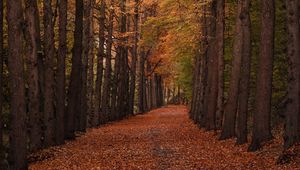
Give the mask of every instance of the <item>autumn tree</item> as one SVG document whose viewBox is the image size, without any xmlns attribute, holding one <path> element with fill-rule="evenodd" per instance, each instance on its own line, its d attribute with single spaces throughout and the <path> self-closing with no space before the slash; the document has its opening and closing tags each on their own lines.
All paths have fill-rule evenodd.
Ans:
<svg viewBox="0 0 300 170">
<path fill-rule="evenodd" d="M 3 92 L 2 88 L 3 84 L 3 55 L 4 57 L 3 48 L 4 43 L 3 30 L 3 21 L 4 15 L 3 11 L 4 7 L 3 0 L 1 0 L 0 3 L 0 88 L 1 86 L 0 91 L 0 169 L 4 169 L 4 164 L 5 156 L 3 142 L 3 117 L 2 113 L 3 109 Z"/>
<path fill-rule="evenodd" d="M 104 75 L 103 91 L 102 98 L 102 110 L 104 121 L 107 121 L 111 119 L 110 110 L 110 102 L 111 96 L 110 98 L 111 90 L 111 73 L 112 69 L 111 62 L 112 55 L 111 53 L 113 40 L 112 37 L 113 31 L 114 13 L 114 9 L 113 4 L 114 6 L 114 1 L 112 0 L 110 4 L 108 22 L 108 34 L 106 50 L 105 70 Z"/>
<path fill-rule="evenodd" d="M 299 2 L 295 0 L 286 0 L 287 13 L 288 29 L 288 42 L 289 74 L 288 78 L 289 82 L 288 87 L 288 92 L 286 102 L 285 122 L 284 145 L 286 149 L 298 142 L 300 135 L 299 131 L 300 123 L 299 125 L 300 115 L 300 99 L 299 101 L 300 95 L 300 56 L 300 40 L 299 15 L 298 17 L 299 11 Z"/>
<path fill-rule="evenodd" d="M 249 14 L 250 2 L 248 1 L 238 1 L 238 7 L 236 20 L 235 31 L 235 35 L 233 49 L 233 58 L 231 74 L 228 100 L 226 104 L 224 112 L 225 112 L 224 123 L 220 139 L 225 139 L 236 136 L 235 129 L 236 131 L 236 124 L 238 128 L 238 143 L 242 143 L 246 142 L 247 132 L 247 119 L 248 105 L 249 85 L 248 87 L 250 76 L 250 56 L 251 52 L 250 35 L 250 18 Z M 236 118 L 238 115 L 238 123 L 236 123 Z"/>
<path fill-rule="evenodd" d="M 100 123 L 102 123 L 104 116 L 103 118 L 102 105 L 102 96 L 103 92 L 102 89 L 103 69 L 103 62 L 105 55 L 104 47 L 105 41 L 105 18 L 106 20 L 105 13 L 106 9 L 104 0 L 101 0 L 100 4 L 99 13 L 100 11 L 99 22 L 99 43 L 97 57 L 97 74 L 95 92 L 95 111 L 93 116 L 90 116 L 90 121 L 93 126 L 97 126 Z"/>
<path fill-rule="evenodd" d="M 88 78 L 88 71 L 91 66 L 93 69 L 93 65 L 89 65 L 90 58 L 94 57 L 91 55 L 93 52 L 92 43 L 93 45 L 93 30 L 92 32 L 93 26 L 92 27 L 93 21 L 93 7 L 94 3 L 93 0 L 87 0 L 89 1 L 84 1 L 84 14 L 83 21 L 84 19 L 83 32 L 83 44 L 82 65 L 81 72 L 82 70 L 81 84 L 82 82 L 81 89 L 81 98 L 80 96 L 81 103 L 80 110 L 81 108 L 80 114 L 78 118 L 78 129 L 76 130 L 85 131 L 87 115 L 90 115 L 89 101 L 88 94 L 88 83 L 89 85 Z"/>
<path fill-rule="evenodd" d="M 88 13 L 89 11 L 88 18 L 88 23 L 86 24 L 89 24 L 87 32 L 88 37 L 88 41 L 87 45 L 89 49 L 88 56 L 88 69 L 87 88 L 87 104 L 88 108 L 87 111 L 87 115 L 91 115 L 94 114 L 95 116 L 94 110 L 95 112 L 94 101 L 94 65 L 95 59 L 94 48 L 95 44 L 94 37 L 94 14 L 95 0 L 90 0 L 88 3 L 88 9 L 89 7 Z M 98 114 L 97 117 L 94 118 L 97 120 L 98 120 Z"/>
<path fill-rule="evenodd" d="M 275 4 L 274 0 L 262 0 L 261 24 L 260 47 L 260 55 L 258 59 L 258 64 L 256 85 L 256 89 L 255 106 L 253 118 L 253 132 L 252 141 L 248 151 L 254 151 L 260 148 L 260 144 L 265 141 L 272 139 L 270 123 L 271 106 L 272 88 L 273 61 L 274 51 L 274 36 L 275 14 Z"/>
<path fill-rule="evenodd" d="M 132 59 L 131 63 L 130 76 L 130 87 L 129 94 L 129 113 L 132 114 L 134 113 L 134 103 L 136 87 L 136 81 L 137 59 L 138 51 L 139 25 L 139 0 L 135 0 L 134 9 L 134 16 L 133 14 L 134 19 L 133 23 L 134 27 L 134 43 L 133 47 L 131 51 Z"/>
<path fill-rule="evenodd" d="M 84 6 L 83 4 L 83 0 L 76 0 L 75 26 L 74 37 L 74 42 L 72 52 L 72 69 L 71 73 L 70 80 L 68 95 L 68 103 L 65 124 L 65 138 L 68 139 L 72 139 L 76 138 L 74 133 L 76 129 L 75 125 L 76 117 L 78 118 L 81 114 L 80 112 L 81 110 L 80 106 L 81 106 L 80 98 L 81 92 L 81 86 L 82 80 L 81 82 L 82 74 L 81 70 L 82 66 L 82 55 L 83 47 L 82 43 L 83 37 L 83 12 L 82 10 Z"/>
<path fill-rule="evenodd" d="M 62 144 L 64 143 L 65 131 L 65 119 L 66 105 L 65 101 L 66 95 L 66 87 L 65 89 L 66 83 L 65 70 L 66 66 L 67 46 L 67 10 L 68 4 L 67 0 L 61 0 L 59 4 L 59 43 L 57 60 L 56 87 L 56 100 L 57 104 L 56 109 L 56 143 L 58 144 Z"/>
<path fill-rule="evenodd" d="M 24 141 L 27 141 L 26 124 L 26 115 L 25 92 L 24 72 L 23 51 L 23 28 L 22 26 L 24 22 L 22 4 L 22 2 L 18 0 L 8 0 L 7 3 L 7 12 L 8 34 L 8 50 L 9 54 L 8 59 L 8 67 L 10 75 L 10 84 L 11 90 L 10 109 L 11 119 L 10 124 L 11 130 L 9 134 L 10 136 L 10 145 L 9 160 L 10 168 L 13 169 L 19 170 L 27 169 L 27 161 L 26 157 L 27 151 L 27 143 Z"/>
<path fill-rule="evenodd" d="M 117 83 L 117 92 L 118 97 L 116 103 L 116 108 L 119 113 L 119 114 L 116 119 L 120 119 L 124 117 L 128 112 L 128 104 L 127 106 L 128 100 L 128 93 L 129 87 L 128 83 L 129 78 L 128 69 L 128 50 L 126 46 L 127 41 L 127 37 L 122 37 L 120 43 L 122 44 L 118 47 L 119 49 L 119 73 Z M 126 34 L 127 29 L 127 25 L 126 4 L 126 0 L 121 0 L 120 3 L 121 16 L 120 17 L 120 24 L 119 28 L 120 32 L 123 36 Z"/>
<path fill-rule="evenodd" d="M 26 31 L 25 35 L 27 43 L 27 47 L 26 52 L 28 59 L 27 59 L 29 75 L 28 78 L 29 90 L 28 95 L 29 101 L 28 105 L 29 111 L 29 127 L 30 131 L 29 135 L 30 143 L 30 150 L 35 151 L 41 147 L 41 142 L 42 134 L 41 127 L 40 122 L 41 124 L 40 105 L 40 97 L 38 69 L 37 65 L 38 61 L 38 50 L 39 50 L 37 41 L 40 37 L 39 27 L 39 15 L 38 10 L 37 1 L 33 0 L 26 0 L 25 17 L 27 25 Z"/>
<path fill-rule="evenodd" d="M 251 57 L 251 35 L 250 6 L 250 0 L 245 0 L 241 6 L 242 7 L 241 11 L 243 11 L 239 17 L 241 18 L 243 37 L 242 49 L 241 70 L 239 84 L 239 90 L 237 116 L 237 144 L 243 144 L 247 142 L 248 130 L 247 131 L 248 106 L 248 102 L 250 91 L 250 85 Z"/>
<path fill-rule="evenodd" d="M 216 124 L 217 128 L 221 128 L 223 120 L 223 115 L 224 107 L 223 109 L 224 101 L 224 53 L 224 48 L 225 44 L 224 41 L 225 21 L 225 0 L 218 0 L 217 3 L 217 12 L 216 31 L 217 49 L 218 49 L 217 53 L 218 59 L 218 92 L 217 103 L 216 120 Z"/>
<path fill-rule="evenodd" d="M 218 85 L 218 55 L 217 51 L 215 49 L 216 43 L 217 45 L 216 32 L 216 28 L 217 6 L 217 2 L 218 1 L 214 0 L 208 6 L 210 16 L 208 20 L 208 40 L 207 54 L 208 60 L 208 68 L 207 72 L 208 76 L 208 84 L 206 87 L 205 104 L 205 109 L 203 111 L 205 115 L 205 123 L 206 121 L 205 128 L 208 130 L 212 130 L 216 128 L 216 113 L 217 107 Z"/>
<path fill-rule="evenodd" d="M 44 43 L 45 65 L 45 90 L 44 95 L 45 99 L 44 104 L 44 122 L 46 127 L 45 134 L 45 141 L 44 139 L 45 146 L 51 146 L 55 144 L 55 131 L 54 100 L 54 58 L 55 54 L 54 39 L 54 22 L 53 18 L 52 1 L 50 0 L 45 0 L 43 1 L 44 9 Z"/>
</svg>

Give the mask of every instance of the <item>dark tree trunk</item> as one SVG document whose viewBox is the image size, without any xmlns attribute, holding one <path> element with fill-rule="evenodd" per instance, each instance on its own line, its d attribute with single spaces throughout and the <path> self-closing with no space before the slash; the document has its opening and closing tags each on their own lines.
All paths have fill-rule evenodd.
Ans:
<svg viewBox="0 0 300 170">
<path fill-rule="evenodd" d="M 144 112 L 150 111 L 149 110 L 149 108 L 147 106 L 147 93 L 146 92 L 147 88 L 146 90 L 147 86 L 147 81 L 148 81 L 146 76 L 145 75 L 145 67 L 144 65 L 144 69 L 143 73 L 144 71 L 143 80 L 143 90 L 142 88 L 143 92 L 143 108 Z M 145 59 L 144 63 L 146 61 Z"/>
<path fill-rule="evenodd" d="M 216 35 L 216 26 L 217 4 L 217 0 L 213 0 L 210 5 L 210 9 L 211 15 L 209 20 L 208 33 L 209 38 L 210 36 L 208 43 L 208 80 L 207 93 L 207 97 L 205 97 L 205 100 L 207 100 L 207 111 L 203 112 L 206 113 L 206 129 L 209 130 L 214 130 L 216 127 L 216 114 L 217 108 L 218 86 L 218 55 L 216 50 L 215 49 L 216 44 L 217 46 Z"/>
<path fill-rule="evenodd" d="M 224 122 L 220 138 L 221 140 L 230 138 L 235 136 L 235 132 L 236 118 L 238 105 L 239 83 L 240 76 L 243 51 L 243 42 L 244 44 L 243 37 L 244 39 L 242 24 L 242 19 L 241 14 L 245 11 L 241 11 L 243 10 L 243 2 L 239 0 L 238 7 L 235 29 L 235 34 L 233 48 L 233 57 L 231 74 L 230 79 L 229 92 L 228 99 L 226 105 L 224 109 Z"/>
<path fill-rule="evenodd" d="M 110 120 L 116 120 L 118 116 L 119 113 L 116 112 L 120 112 L 119 111 L 117 107 L 117 97 L 119 97 L 118 92 L 118 85 L 120 82 L 119 77 L 121 64 L 120 63 L 121 55 L 122 51 L 121 46 L 119 46 L 115 49 L 117 50 L 115 57 L 114 68 L 114 72 L 112 78 L 113 79 L 111 95 L 111 113 Z"/>
<path fill-rule="evenodd" d="M 82 70 L 81 68 L 82 73 L 81 84 L 82 82 L 81 89 L 81 98 L 80 96 L 81 104 L 81 109 L 80 114 L 78 118 L 78 130 L 84 132 L 86 128 L 87 116 L 91 114 L 89 112 L 90 110 L 89 105 L 88 88 L 89 84 L 88 79 L 88 72 L 90 67 L 94 68 L 92 67 L 94 66 L 89 66 L 89 59 L 92 57 L 90 56 L 93 52 L 92 46 L 93 32 L 93 26 L 92 28 L 93 20 L 93 0 L 86 0 L 84 4 L 84 13 L 83 40 L 83 44 L 82 65 Z"/>
<path fill-rule="evenodd" d="M 127 82 L 128 72 L 127 70 L 128 66 L 128 60 L 127 62 L 128 52 L 126 47 L 125 46 L 127 38 L 121 38 L 121 41 L 122 43 L 120 47 L 120 54 L 119 65 L 118 86 L 118 92 L 117 105 L 116 105 L 119 112 L 119 117 L 117 118 L 123 118 L 127 112 L 126 105 L 128 98 L 127 91 L 128 93 L 128 86 Z M 127 29 L 127 25 L 126 6 L 126 0 L 121 0 L 120 5 L 121 10 L 120 25 L 120 32 L 121 34 L 125 34 Z"/>
<path fill-rule="evenodd" d="M 82 83 L 81 78 L 82 58 L 83 44 L 82 46 L 83 34 L 83 0 L 76 0 L 75 26 L 74 37 L 74 43 L 72 53 L 72 68 L 69 88 L 68 95 L 68 102 L 65 128 L 65 138 L 68 139 L 74 139 L 75 137 L 75 113 L 77 117 L 79 114 L 80 116 L 81 107 L 80 109 L 81 103 L 80 97 L 81 91 L 81 85 Z"/>
<path fill-rule="evenodd" d="M 44 60 L 45 62 L 45 57 L 44 52 L 42 46 L 41 32 L 40 23 L 40 16 L 38 12 L 36 12 L 35 19 L 36 38 L 37 47 L 38 53 L 37 63 L 38 71 L 39 88 L 40 92 L 39 91 L 40 101 L 44 101 L 42 102 L 40 102 L 40 111 L 43 115 L 44 109 L 44 104 L 45 86 L 45 65 Z M 39 1 L 37 1 L 36 5 L 38 6 L 36 8 L 40 7 L 39 6 Z"/>
<path fill-rule="evenodd" d="M 148 98 L 147 102 L 148 100 L 148 106 L 149 108 L 153 108 L 154 107 L 153 104 L 154 103 L 153 98 L 153 92 L 152 94 L 153 84 L 152 75 L 148 75 L 149 78 L 148 83 L 147 90 Z M 151 71 L 151 65 L 149 61 L 147 63 L 147 72 L 150 73 Z"/>
<path fill-rule="evenodd" d="M 40 124 L 41 117 L 40 110 L 40 96 L 38 70 L 37 64 L 38 62 L 38 49 L 39 51 L 37 39 L 41 37 L 37 36 L 40 34 L 36 28 L 36 26 L 39 22 L 37 21 L 39 14 L 36 0 L 25 0 L 25 17 L 27 26 L 26 29 L 26 36 L 25 34 L 27 44 L 26 47 L 26 52 L 28 64 L 28 72 L 29 70 L 28 81 L 29 88 L 28 95 L 29 101 L 28 105 L 29 117 L 29 130 L 30 130 L 29 134 L 30 146 L 29 146 L 31 151 L 35 151 L 41 148 L 41 142 L 42 130 Z"/>
<path fill-rule="evenodd" d="M 3 102 L 3 92 L 2 88 L 3 84 L 3 47 L 4 40 L 3 33 L 3 21 L 4 17 L 3 8 L 4 10 L 3 0 L 0 0 L 0 88 L 0 112 L 1 113 L 2 113 Z M 0 113 L 0 164 L 0 169 L 4 169 L 5 167 L 4 163 L 5 159 L 5 155 L 3 143 L 3 119 L 2 114 L 1 115 Z"/>
<path fill-rule="evenodd" d="M 136 89 L 136 72 L 137 64 L 138 46 L 138 39 L 139 34 L 138 30 L 139 12 L 139 0 L 135 0 L 134 17 L 134 34 L 135 32 L 134 39 L 134 45 L 132 51 L 132 55 L 130 80 L 130 85 L 129 104 L 129 114 L 134 114 L 135 93 Z"/>
<path fill-rule="evenodd" d="M 45 92 L 44 109 L 44 122 L 46 127 L 44 145 L 47 146 L 51 146 L 55 144 L 55 131 L 54 102 L 54 56 L 55 52 L 54 41 L 54 26 L 53 17 L 52 4 L 52 0 L 44 0 L 44 43 L 45 65 Z"/>
<path fill-rule="evenodd" d="M 205 127 L 206 117 L 206 105 L 207 107 L 206 98 L 206 91 L 208 84 L 208 74 L 207 76 L 208 68 L 208 29 L 205 25 L 201 30 L 203 37 L 203 39 L 201 45 L 202 52 L 201 57 L 202 58 L 201 61 L 200 75 L 201 77 L 199 94 L 197 95 L 197 99 L 200 103 L 198 106 L 196 103 L 197 107 L 196 109 L 198 113 L 199 112 L 197 120 L 198 118 L 200 126 L 201 127 Z M 207 5 L 204 5 L 202 9 L 203 13 L 203 16 L 201 20 L 201 24 L 206 25 L 208 25 L 208 17 L 206 13 L 207 13 Z"/>
<path fill-rule="evenodd" d="M 10 125 L 11 129 L 10 134 L 10 148 L 9 159 L 10 169 L 17 170 L 26 170 L 28 167 L 26 159 L 27 147 L 26 140 L 27 142 L 26 130 L 26 126 L 25 91 L 24 74 L 23 51 L 23 35 L 22 30 L 24 22 L 22 4 L 21 0 L 8 0 L 7 3 L 7 12 L 8 34 L 8 44 L 9 48 L 8 67 L 10 79 L 10 92 L 11 96 L 10 101 L 10 112 L 11 120 Z"/>
<path fill-rule="evenodd" d="M 152 103 L 151 107 L 154 108 L 158 107 L 157 106 L 157 98 L 156 93 L 157 95 L 156 90 L 157 90 L 156 86 L 157 86 L 156 82 L 157 84 L 156 79 L 156 74 L 152 75 L 154 76 L 151 76 L 150 82 L 151 86 L 151 97 Z"/>
<path fill-rule="evenodd" d="M 197 52 L 195 58 L 195 62 L 193 74 L 193 80 L 192 97 L 192 102 L 191 113 L 191 117 L 194 121 L 195 123 L 199 123 L 198 121 L 199 113 L 197 109 L 200 103 L 201 102 L 196 99 L 199 97 L 200 92 L 200 86 L 201 74 L 200 72 L 202 67 L 201 66 L 201 56 L 199 52 Z"/>
<path fill-rule="evenodd" d="M 248 100 L 250 91 L 249 86 L 250 81 L 251 53 L 251 27 L 249 11 L 250 9 L 250 0 L 246 0 L 240 3 L 242 3 L 241 8 L 242 13 L 238 16 L 241 18 L 241 22 L 243 35 L 242 56 L 242 60 L 240 77 L 239 84 L 239 94 L 238 99 L 239 101 L 237 113 L 238 113 L 237 118 L 237 144 L 243 144 L 247 142 L 247 137 L 248 133 L 247 128 L 248 106 Z"/>
<path fill-rule="evenodd" d="M 56 86 L 57 90 L 56 95 L 57 104 L 56 109 L 57 109 L 56 116 L 56 143 L 60 145 L 64 143 L 64 138 L 65 116 L 66 107 L 65 100 L 66 96 L 65 87 L 66 86 L 65 69 L 66 64 L 65 62 L 67 54 L 67 8 L 68 4 L 67 0 L 61 0 L 59 6 L 59 46 L 58 50 L 57 67 L 57 82 Z"/>
<path fill-rule="evenodd" d="M 145 96 L 144 91 L 144 78 L 145 80 L 144 71 L 145 56 L 145 52 L 143 48 L 140 55 L 139 64 L 139 74 L 138 91 L 138 112 L 141 113 L 145 112 L 144 107 L 144 94 Z"/>
<path fill-rule="evenodd" d="M 94 110 L 95 112 L 94 99 L 94 62 L 95 58 L 94 51 L 94 23 L 93 16 L 94 12 L 93 7 L 94 9 L 95 0 L 89 0 L 89 10 L 89 14 L 87 19 L 89 20 L 87 24 L 89 25 L 88 28 L 87 39 L 88 37 L 88 42 L 87 44 L 89 49 L 88 58 L 88 70 L 87 89 L 87 103 L 88 107 L 87 111 L 87 115 L 95 115 Z M 98 121 L 98 117 L 95 117 L 95 120 Z"/>
<path fill-rule="evenodd" d="M 114 11 L 112 7 L 109 12 L 108 29 L 108 36 L 107 40 L 106 57 L 105 67 L 104 80 L 103 86 L 102 103 L 102 112 L 104 115 L 104 122 L 108 121 L 108 119 L 110 115 L 110 102 L 111 96 L 110 98 L 111 92 L 111 69 L 112 71 L 111 60 L 112 55 L 111 53 L 113 40 L 112 39 L 113 27 Z M 110 5 L 114 5 L 114 1 L 112 0 Z"/>
<path fill-rule="evenodd" d="M 225 20 L 225 0 L 218 0 L 217 3 L 217 19 L 216 32 L 217 46 L 218 52 L 217 50 L 218 60 L 218 95 L 217 102 L 216 121 L 216 125 L 218 129 L 222 127 L 223 117 L 224 107 L 223 109 L 224 101 L 224 40 Z"/>
<path fill-rule="evenodd" d="M 255 107 L 253 117 L 253 132 L 252 141 L 248 151 L 254 151 L 260 148 L 260 143 L 272 139 L 270 124 L 271 101 L 272 91 L 272 74 L 273 66 L 274 44 L 275 8 L 275 4 L 274 0 L 262 0 L 262 10 L 261 21 L 262 19 L 261 28 L 261 37 L 260 52 L 260 56 L 258 60 L 258 64 L 256 90 Z"/>
<path fill-rule="evenodd" d="M 102 89 L 103 69 L 103 60 L 105 56 L 104 50 L 105 36 L 105 1 L 103 0 L 101 0 L 100 9 L 99 28 L 99 43 L 97 63 L 97 74 L 95 96 L 95 110 L 94 114 L 91 119 L 92 119 L 92 125 L 95 126 L 99 125 L 99 123 L 103 123 L 103 118 L 104 120 L 103 113 L 101 108 L 102 102 Z"/>
<path fill-rule="evenodd" d="M 289 34 L 288 45 L 289 69 L 289 79 L 287 102 L 287 106 L 285 114 L 285 125 L 284 142 L 284 146 L 286 149 L 290 147 L 300 140 L 300 110 L 300 70 L 300 40 L 299 15 L 298 17 L 299 11 L 299 1 L 295 0 L 286 0 L 287 12 L 288 30 Z"/>
</svg>

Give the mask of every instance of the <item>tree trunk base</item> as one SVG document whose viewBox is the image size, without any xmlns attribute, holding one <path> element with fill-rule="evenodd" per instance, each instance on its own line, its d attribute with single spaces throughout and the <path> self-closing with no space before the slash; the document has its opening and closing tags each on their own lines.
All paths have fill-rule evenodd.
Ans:
<svg viewBox="0 0 300 170">
<path fill-rule="evenodd" d="M 219 138 L 219 140 L 225 140 L 235 137 L 235 134 L 231 133 L 226 133 L 222 132 Z"/>
</svg>

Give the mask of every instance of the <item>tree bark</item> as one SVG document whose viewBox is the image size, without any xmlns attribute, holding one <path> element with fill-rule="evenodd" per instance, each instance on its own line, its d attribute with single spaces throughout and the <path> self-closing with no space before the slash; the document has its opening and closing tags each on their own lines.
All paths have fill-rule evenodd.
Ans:
<svg viewBox="0 0 300 170">
<path fill-rule="evenodd" d="M 215 130 L 216 126 L 216 114 L 217 108 L 218 86 L 218 54 L 216 50 L 215 49 L 216 44 L 217 46 L 216 35 L 216 28 L 217 6 L 217 0 L 213 0 L 210 5 L 210 13 L 211 15 L 209 20 L 208 31 L 209 29 L 208 34 L 209 39 L 208 44 L 208 80 L 207 93 L 207 97 L 205 97 L 205 100 L 207 100 L 207 111 L 203 112 L 206 113 L 206 129 L 209 130 Z"/>
<path fill-rule="evenodd" d="M 241 70 L 242 59 L 244 38 L 242 26 L 242 21 L 241 14 L 245 11 L 241 11 L 243 10 L 243 2 L 240 0 L 238 4 L 238 8 L 236 20 L 235 30 L 235 34 L 233 48 L 233 57 L 231 74 L 228 99 L 226 105 L 224 109 L 224 122 L 220 138 L 222 140 L 230 138 L 235 136 L 235 131 L 236 119 L 238 104 L 239 86 L 239 82 Z"/>
<path fill-rule="evenodd" d="M 53 17 L 52 4 L 52 0 L 44 0 L 44 43 L 45 65 L 45 91 L 44 110 L 44 122 L 46 126 L 45 135 L 44 145 L 47 146 L 51 146 L 55 144 L 55 131 L 54 102 L 54 56 L 55 52 L 54 41 L 54 26 Z"/>
<path fill-rule="evenodd" d="M 127 107 L 128 94 L 127 96 L 128 88 L 128 80 L 127 82 L 128 76 L 128 51 L 126 46 L 125 45 L 127 42 L 127 38 L 123 37 L 125 38 L 121 38 L 120 54 L 119 64 L 119 68 L 118 83 L 117 81 L 118 87 L 118 92 L 117 105 L 116 105 L 119 112 L 119 116 L 118 119 L 120 119 L 124 117 L 127 113 L 128 112 Z M 121 34 L 125 34 L 127 30 L 127 25 L 126 4 L 126 0 L 121 0 L 120 5 L 121 10 L 120 25 L 120 32 Z"/>
<path fill-rule="evenodd" d="M 200 127 L 205 127 L 206 116 L 206 112 L 205 110 L 207 105 L 206 101 L 206 89 L 208 85 L 208 73 L 207 75 L 208 69 L 208 30 L 207 26 L 208 24 L 207 8 L 207 4 L 202 7 L 203 15 L 202 19 L 201 20 L 201 24 L 203 24 L 201 31 L 203 39 L 203 40 L 201 43 L 201 48 L 203 52 L 201 54 L 202 59 L 200 61 L 201 68 L 200 73 L 201 78 L 200 80 L 199 93 L 197 96 L 196 100 L 198 100 L 200 104 L 199 105 L 195 104 L 197 105 L 196 110 L 199 113 L 197 117 Z"/>
<path fill-rule="evenodd" d="M 89 107 L 88 86 L 88 74 L 89 68 L 89 64 L 90 54 L 93 52 L 91 46 L 93 36 L 92 27 L 92 20 L 93 14 L 92 16 L 93 10 L 93 0 L 88 0 L 84 1 L 84 15 L 83 19 L 84 21 L 83 29 L 83 44 L 82 65 L 82 70 L 81 68 L 82 73 L 81 84 L 82 82 L 81 89 L 81 98 L 80 96 L 81 104 L 81 109 L 80 114 L 78 118 L 78 130 L 84 132 L 86 128 L 87 116 L 91 114 L 89 113 L 90 109 Z"/>
<path fill-rule="evenodd" d="M 26 31 L 25 36 L 27 44 L 26 45 L 26 52 L 28 64 L 28 73 L 29 71 L 28 79 L 28 83 L 29 87 L 28 92 L 29 104 L 28 102 L 29 120 L 29 130 L 30 130 L 29 134 L 30 146 L 29 146 L 31 151 L 35 151 L 41 148 L 41 144 L 42 130 L 40 124 L 41 117 L 40 110 L 40 97 L 39 78 L 39 74 L 37 65 L 38 61 L 38 44 L 37 40 L 39 39 L 39 29 L 37 30 L 36 26 L 39 22 L 37 21 L 39 14 L 36 0 L 25 0 L 25 17 L 27 28 L 26 26 Z"/>
<path fill-rule="evenodd" d="M 66 93 L 65 89 L 66 83 L 65 70 L 66 64 L 65 59 L 66 61 L 67 51 L 67 13 L 68 1 L 66 0 L 61 0 L 59 4 L 59 46 L 58 50 L 57 67 L 57 82 L 56 86 L 57 90 L 56 95 L 57 99 L 57 103 L 56 110 L 57 108 L 56 119 L 56 143 L 60 145 L 64 143 L 64 138 L 65 134 L 64 133 L 65 122 L 66 102 L 65 104 Z"/>
<path fill-rule="evenodd" d="M 3 0 L 0 0 L 0 87 L 4 86 L 3 85 L 3 61 L 4 55 L 3 51 L 4 49 L 3 47 L 4 43 L 3 30 L 4 8 Z M 5 159 L 5 155 L 3 143 L 3 119 L 2 114 L 1 114 L 0 115 L 0 169 L 4 169 L 5 167 L 5 163 L 4 165 Z M 1 113 L 2 113 L 3 107 L 3 90 L 4 89 L 0 88 L 0 113 Z"/>
<path fill-rule="evenodd" d="M 80 109 L 81 103 L 80 97 L 81 91 L 81 86 L 82 82 L 81 80 L 82 58 L 83 44 L 82 46 L 83 34 L 83 0 L 76 0 L 75 24 L 74 39 L 74 43 L 72 53 L 72 68 L 69 89 L 68 96 L 68 100 L 67 113 L 65 123 L 66 121 L 65 132 L 65 138 L 68 139 L 75 139 L 75 113 L 77 117 L 78 116 L 80 115 L 81 107 Z"/>
<path fill-rule="evenodd" d="M 287 12 L 288 30 L 289 34 L 288 39 L 288 53 L 289 63 L 288 61 L 289 69 L 289 78 L 287 101 L 285 116 L 285 123 L 284 144 L 284 148 L 286 149 L 292 146 L 300 140 L 300 122 L 299 124 L 300 116 L 300 75 L 300 42 L 299 13 L 299 1 L 295 0 L 286 0 Z"/>
<path fill-rule="evenodd" d="M 250 85 L 249 87 L 250 82 L 251 60 L 251 30 L 250 13 L 249 15 L 250 7 L 250 0 L 246 0 L 242 2 L 241 3 L 242 12 L 239 16 L 241 20 L 241 23 L 243 35 L 242 56 L 242 60 L 240 77 L 239 84 L 238 108 L 237 113 L 238 113 L 237 118 L 237 144 L 243 144 L 247 142 L 247 137 L 248 133 L 247 128 L 248 106 L 248 102 L 250 90 Z"/>
<path fill-rule="evenodd" d="M 7 12 L 8 34 L 8 43 L 9 49 L 8 66 L 10 81 L 11 93 L 10 104 L 11 123 L 10 140 L 10 147 L 9 160 L 10 168 L 16 170 L 24 170 L 28 168 L 28 165 L 26 160 L 27 146 L 26 142 L 27 138 L 26 125 L 25 91 L 24 74 L 23 51 L 23 35 L 22 30 L 24 22 L 22 4 L 21 0 L 8 0 L 7 3 Z"/>
<path fill-rule="evenodd" d="M 275 15 L 275 4 L 274 0 L 262 0 L 261 28 L 260 56 L 258 60 L 258 64 L 256 89 L 255 106 L 253 117 L 253 132 L 252 141 L 248 151 L 254 151 L 260 148 L 260 143 L 272 139 L 270 124 L 271 101 L 272 91 L 272 76 L 273 66 L 274 44 L 274 37 Z"/>
<path fill-rule="evenodd" d="M 97 59 L 97 74 L 95 96 L 96 96 L 95 105 L 95 110 L 94 114 L 92 118 L 92 124 L 93 126 L 97 126 L 99 123 L 103 123 L 103 118 L 104 120 L 102 109 L 102 89 L 103 69 L 103 60 L 105 56 L 104 48 L 105 40 L 105 1 L 103 0 L 101 0 L 100 9 L 99 28 L 99 43 Z"/>
<path fill-rule="evenodd" d="M 216 125 L 218 129 L 222 127 L 223 117 L 224 107 L 223 109 L 224 101 L 224 40 L 225 20 L 225 0 L 218 0 L 217 3 L 217 19 L 216 32 L 217 46 L 218 52 L 217 50 L 218 60 L 218 95 L 217 102 L 216 121 Z"/>
<path fill-rule="evenodd" d="M 145 56 L 145 52 L 143 48 L 140 55 L 139 64 L 139 74 L 138 91 L 138 112 L 141 113 L 145 112 L 144 107 L 144 94 L 145 96 L 144 91 L 144 70 Z"/>
<path fill-rule="evenodd" d="M 110 102 L 111 96 L 110 98 L 111 92 L 111 69 L 112 71 L 111 60 L 112 54 L 111 54 L 113 39 L 112 41 L 113 27 L 114 11 L 113 7 L 114 3 L 114 1 L 112 0 L 110 5 L 111 5 L 109 12 L 108 29 L 108 36 L 107 40 L 106 57 L 105 66 L 104 81 L 103 86 L 102 105 L 102 111 L 104 115 L 104 122 L 108 121 L 110 114 Z"/>
<path fill-rule="evenodd" d="M 139 22 L 139 0 L 135 0 L 134 15 L 134 34 L 135 32 L 134 39 L 134 45 L 132 51 L 132 55 L 130 80 L 130 85 L 129 104 L 129 114 L 134 114 L 135 93 L 136 89 L 136 78 L 137 72 L 136 74 L 137 63 L 138 47 L 139 31 L 138 26 Z"/>
<path fill-rule="evenodd" d="M 89 20 L 87 24 L 89 24 L 88 33 L 88 44 L 87 44 L 89 49 L 88 58 L 88 70 L 87 89 L 87 99 L 88 97 L 87 103 L 88 107 L 87 111 L 87 115 L 95 115 L 94 110 L 95 112 L 94 99 L 94 62 L 95 58 L 94 51 L 94 18 L 93 20 L 94 14 L 94 8 L 95 0 L 89 0 L 89 13 L 88 20 Z M 95 117 L 95 121 L 98 121 L 98 117 Z"/>
</svg>

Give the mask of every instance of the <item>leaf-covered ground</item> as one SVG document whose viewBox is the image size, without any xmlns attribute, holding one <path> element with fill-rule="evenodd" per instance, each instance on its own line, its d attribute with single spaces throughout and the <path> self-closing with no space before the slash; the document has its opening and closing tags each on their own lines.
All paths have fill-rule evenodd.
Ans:
<svg viewBox="0 0 300 170">
<path fill-rule="evenodd" d="M 49 169 L 62 170 L 70 170 L 74 169 L 82 170 L 141 169 L 168 170 L 167 169 L 175 170 L 204 169 L 300 169 L 300 162 L 298 158 L 285 165 L 275 165 L 276 160 L 281 151 L 281 144 L 276 139 L 269 143 L 263 150 L 253 153 L 247 153 L 247 145 L 239 146 L 235 146 L 235 140 L 218 141 L 219 132 L 206 132 L 200 129 L 188 119 L 187 110 L 184 106 L 168 106 L 143 115 L 139 115 L 119 122 L 113 123 L 97 128 L 89 130 L 75 141 L 71 141 L 62 146 L 51 148 L 31 156 L 38 160 L 39 156 L 47 159 L 30 164 L 30 170 L 45 170 Z M 292 156 L 298 157 L 296 154 Z"/>
</svg>

